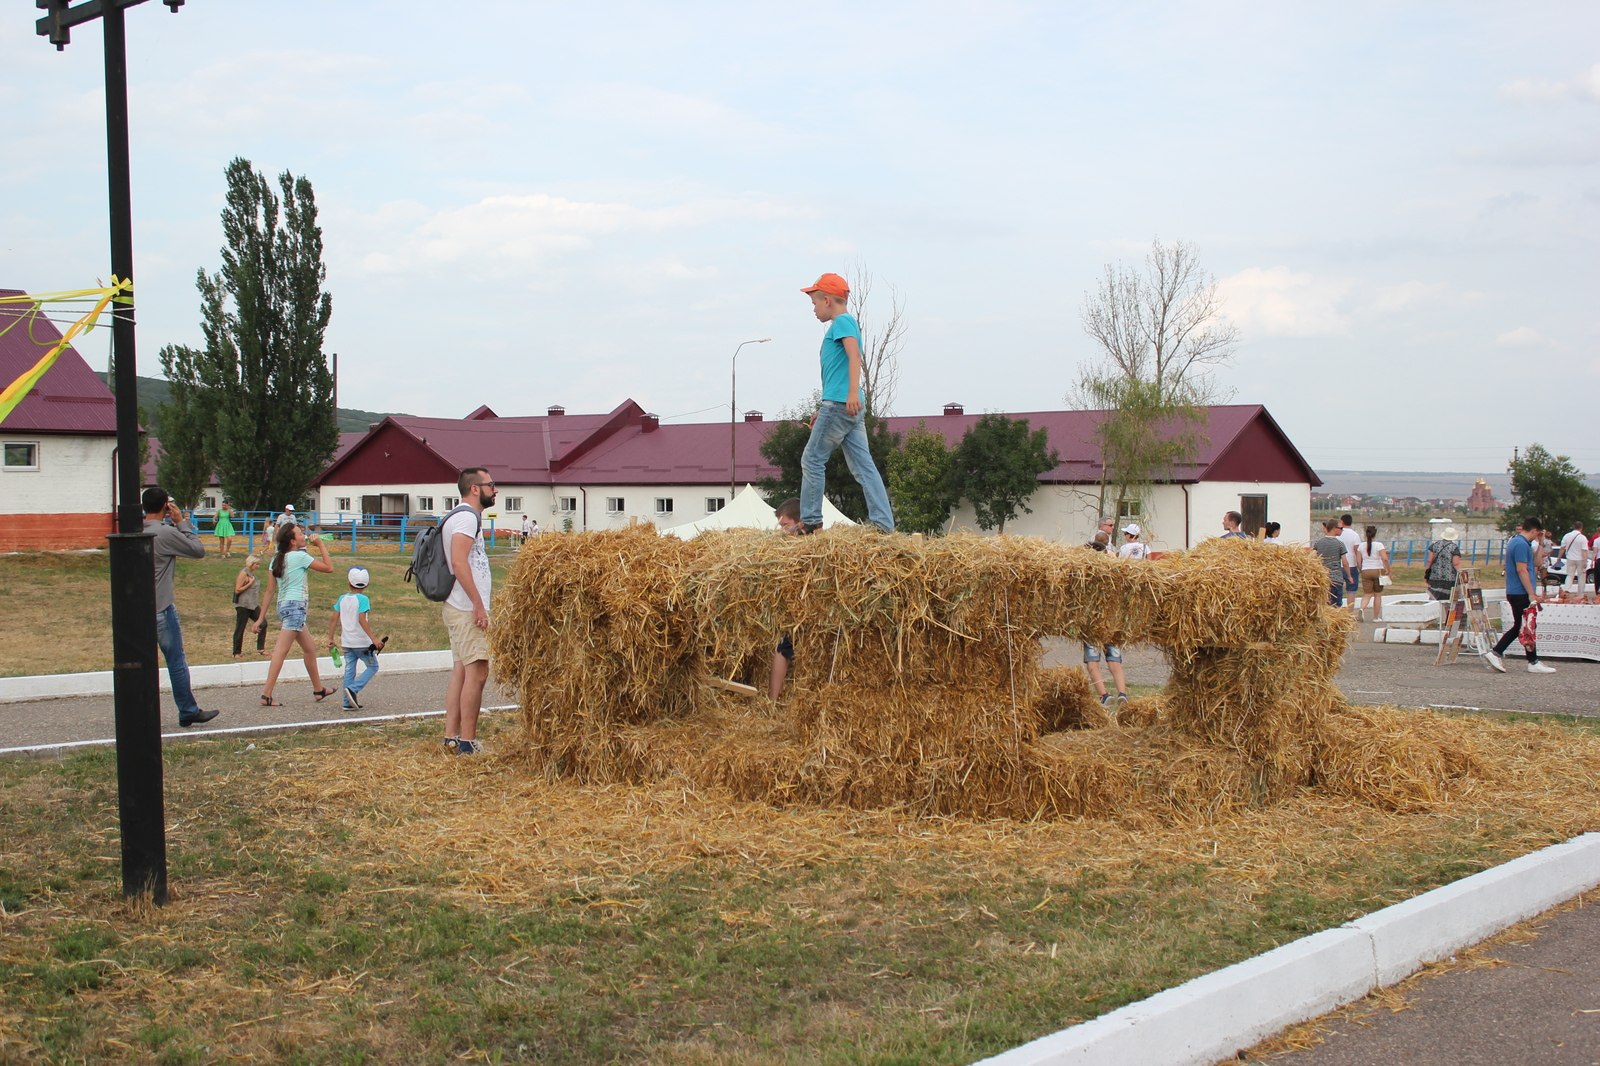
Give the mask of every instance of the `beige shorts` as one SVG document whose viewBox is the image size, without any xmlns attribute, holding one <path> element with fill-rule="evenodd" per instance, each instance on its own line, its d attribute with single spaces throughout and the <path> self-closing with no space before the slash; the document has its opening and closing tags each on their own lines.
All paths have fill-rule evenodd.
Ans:
<svg viewBox="0 0 1600 1066">
<path fill-rule="evenodd" d="M 474 624 L 472 612 L 459 610 L 447 603 L 442 606 L 443 620 L 448 632 L 453 661 L 467 663 L 489 659 L 489 648 L 486 629 L 481 629 Z"/>
</svg>

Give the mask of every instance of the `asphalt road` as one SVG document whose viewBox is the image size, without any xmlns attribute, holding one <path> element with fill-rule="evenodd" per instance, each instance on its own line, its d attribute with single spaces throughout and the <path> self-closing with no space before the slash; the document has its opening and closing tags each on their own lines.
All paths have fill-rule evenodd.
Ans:
<svg viewBox="0 0 1600 1066">
<path fill-rule="evenodd" d="M 1410 1009 L 1341 1016 L 1323 1022 L 1324 1042 L 1312 1048 L 1272 1056 L 1264 1060 L 1285 1066 L 1497 1066 L 1600 1066 L 1600 904 L 1591 903 L 1535 920 L 1540 932 L 1533 940 L 1489 948 L 1483 955 L 1500 963 L 1453 970 L 1421 978 L 1404 991 Z"/>
</svg>

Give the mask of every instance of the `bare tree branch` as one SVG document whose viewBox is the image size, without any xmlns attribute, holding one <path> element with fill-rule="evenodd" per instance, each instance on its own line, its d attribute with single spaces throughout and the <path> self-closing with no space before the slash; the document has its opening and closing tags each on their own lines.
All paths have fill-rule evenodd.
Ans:
<svg viewBox="0 0 1600 1066">
<path fill-rule="evenodd" d="M 849 270 L 850 297 L 849 307 L 862 333 L 862 387 L 865 405 L 877 417 L 887 417 L 891 412 L 898 388 L 899 362 L 906 331 L 903 295 L 890 283 L 888 307 L 881 326 L 873 316 L 870 299 L 874 284 L 874 276 L 859 257 Z"/>
</svg>

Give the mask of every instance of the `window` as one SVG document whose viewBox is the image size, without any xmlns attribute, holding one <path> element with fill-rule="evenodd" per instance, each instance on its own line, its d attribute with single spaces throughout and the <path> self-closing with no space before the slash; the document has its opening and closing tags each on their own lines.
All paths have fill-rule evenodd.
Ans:
<svg viewBox="0 0 1600 1066">
<path fill-rule="evenodd" d="M 214 510 L 217 508 L 217 498 L 214 496 L 204 496 L 202 503 L 202 508 Z"/>
<path fill-rule="evenodd" d="M 5 469 L 19 471 L 35 471 L 39 470 L 38 457 L 38 444 L 33 442 L 8 442 L 3 445 L 3 464 Z"/>
<path fill-rule="evenodd" d="M 351 498 L 347 497 L 338 497 L 336 500 L 336 510 L 341 511 L 347 511 L 351 509 Z"/>
<path fill-rule="evenodd" d="M 425 512 L 432 511 L 434 507 L 434 501 L 432 496 L 417 496 L 417 510 Z"/>
<path fill-rule="evenodd" d="M 606 509 L 609 515 L 621 515 L 625 510 L 625 498 L 619 497 L 606 497 Z"/>
<path fill-rule="evenodd" d="M 1138 518 L 1141 513 L 1141 501 L 1135 500 L 1124 500 L 1119 502 L 1118 513 L 1119 518 Z"/>
<path fill-rule="evenodd" d="M 452 510 L 460 505 L 460 499 L 456 497 L 451 497 L 447 496 L 443 498 L 443 505 L 445 510 Z M 431 498 L 428 498 L 430 502 L 430 510 L 431 508 Z"/>
<path fill-rule="evenodd" d="M 566 513 L 571 513 L 576 512 L 578 503 L 577 498 L 569 496 L 558 497 L 557 507 L 559 511 Z"/>
<path fill-rule="evenodd" d="M 523 509 L 523 499 L 520 497 L 508 497 L 504 500 L 504 507 L 506 511 L 520 513 Z"/>
<path fill-rule="evenodd" d="M 717 512 L 724 508 L 726 504 L 726 498 L 722 497 L 707 497 L 705 500 L 705 509 L 708 514 Z"/>
<path fill-rule="evenodd" d="M 672 498 L 655 498 L 655 512 L 659 515 L 669 515 L 673 513 L 674 507 L 674 502 Z"/>
</svg>

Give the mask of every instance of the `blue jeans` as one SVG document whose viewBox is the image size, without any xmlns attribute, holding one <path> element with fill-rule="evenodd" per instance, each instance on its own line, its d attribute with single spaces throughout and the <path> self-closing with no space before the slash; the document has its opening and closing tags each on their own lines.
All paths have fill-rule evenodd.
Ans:
<svg viewBox="0 0 1600 1066">
<path fill-rule="evenodd" d="M 842 446 L 848 467 L 863 490 L 870 521 L 884 531 L 893 531 L 894 517 L 886 489 L 871 456 L 862 412 L 853 417 L 847 414 L 843 402 L 822 400 L 802 457 L 801 518 L 808 527 L 821 525 L 826 463 L 834 451 Z"/>
<path fill-rule="evenodd" d="M 193 696 L 180 623 L 175 605 L 171 605 L 156 614 L 158 645 L 166 663 L 172 690 L 172 697 L 178 709 L 179 721 L 194 717 L 200 710 Z"/>
<path fill-rule="evenodd" d="M 368 648 L 362 649 L 344 648 L 344 688 L 348 693 L 357 694 L 368 684 L 379 668 L 377 654 Z M 356 674 L 358 662 L 364 665 L 365 669 L 358 678 Z"/>
</svg>

